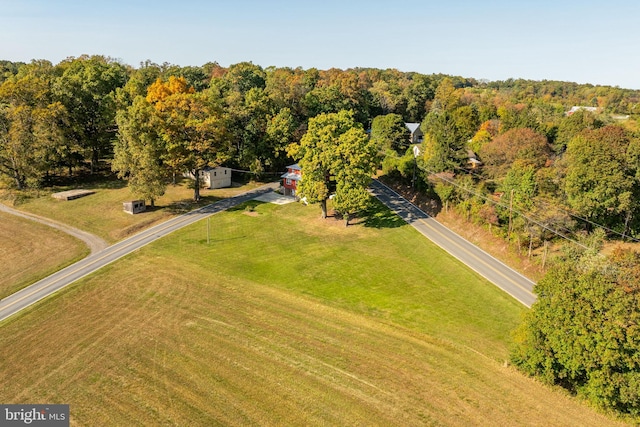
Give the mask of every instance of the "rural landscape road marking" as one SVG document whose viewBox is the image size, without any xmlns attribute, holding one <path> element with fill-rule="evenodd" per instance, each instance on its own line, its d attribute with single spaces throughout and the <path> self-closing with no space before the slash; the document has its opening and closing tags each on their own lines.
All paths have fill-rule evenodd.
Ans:
<svg viewBox="0 0 640 427">
<path fill-rule="evenodd" d="M 390 188 L 375 179 L 370 188 L 371 193 L 408 223 L 437 245 L 479 274 L 512 296 L 527 307 L 531 307 L 536 298 L 533 292 L 534 282 L 514 270 L 441 224 L 433 218 Z"/>
<path fill-rule="evenodd" d="M 278 184 L 271 183 L 233 197 L 225 199 L 171 219 L 141 232 L 71 265 L 11 295 L 0 301 L 0 322 L 85 276 L 150 243 L 172 232 L 216 213 L 221 212 L 273 190 Z"/>
</svg>

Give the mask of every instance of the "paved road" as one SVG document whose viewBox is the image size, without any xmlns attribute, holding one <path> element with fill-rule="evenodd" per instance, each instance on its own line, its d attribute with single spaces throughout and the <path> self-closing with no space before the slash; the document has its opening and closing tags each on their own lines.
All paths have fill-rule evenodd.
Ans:
<svg viewBox="0 0 640 427">
<path fill-rule="evenodd" d="M 434 219 L 394 191 L 375 179 L 370 188 L 371 193 L 399 215 L 403 219 L 436 244 L 478 273 L 511 295 L 527 307 L 531 307 L 536 298 L 532 291 L 534 283 L 530 280 L 442 225 Z"/>
<path fill-rule="evenodd" d="M 106 265 L 172 232 L 213 214 L 220 212 L 271 191 L 279 185 L 272 183 L 234 197 L 228 198 L 169 220 L 130 237 L 84 259 L 62 270 L 11 295 L 0 301 L 0 322 L 5 319 L 48 296 L 83 277 L 92 273 Z"/>
<path fill-rule="evenodd" d="M 88 246 L 92 254 L 96 253 L 108 247 L 108 243 L 101 238 L 95 235 L 59 222 L 33 214 L 20 211 L 17 210 L 0 203 L 0 211 L 41 223 L 60 230 L 81 240 Z"/>
</svg>

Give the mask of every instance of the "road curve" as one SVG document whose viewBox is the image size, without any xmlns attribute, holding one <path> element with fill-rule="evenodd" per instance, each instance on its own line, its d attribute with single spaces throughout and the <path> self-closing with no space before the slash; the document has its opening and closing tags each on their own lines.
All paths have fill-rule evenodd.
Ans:
<svg viewBox="0 0 640 427">
<path fill-rule="evenodd" d="M 65 287 L 79 279 L 92 273 L 126 255 L 174 231 L 198 221 L 211 215 L 225 210 L 273 190 L 278 184 L 271 183 L 233 197 L 225 199 L 171 219 L 134 235 L 61 270 L 11 295 L 0 301 L 0 322 Z"/>
<path fill-rule="evenodd" d="M 390 188 L 375 179 L 370 188 L 371 193 L 413 227 L 436 244 L 479 274 L 512 296 L 527 307 L 531 307 L 536 298 L 533 292 L 534 282 L 522 275 L 444 226 L 423 211 Z"/>
<path fill-rule="evenodd" d="M 64 232 L 84 242 L 89 248 L 92 255 L 108 247 L 108 243 L 101 238 L 95 235 L 59 222 L 37 215 L 20 211 L 9 207 L 1 203 L 0 204 L 0 211 L 2 211 L 12 215 L 17 216 L 41 223 Z"/>
</svg>

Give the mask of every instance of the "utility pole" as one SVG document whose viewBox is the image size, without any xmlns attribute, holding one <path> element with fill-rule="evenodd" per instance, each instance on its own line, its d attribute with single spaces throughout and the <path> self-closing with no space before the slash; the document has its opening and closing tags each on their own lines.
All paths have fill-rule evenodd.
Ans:
<svg viewBox="0 0 640 427">
<path fill-rule="evenodd" d="M 510 194 L 509 213 L 509 219 L 508 236 L 509 241 L 512 231 L 512 213 L 514 189 L 511 189 Z"/>
<path fill-rule="evenodd" d="M 415 189 L 416 172 L 417 164 L 417 159 L 414 158 L 414 165 L 413 170 L 412 183 L 411 188 L 412 186 L 412 190 Z"/>
<path fill-rule="evenodd" d="M 544 251 L 542 263 L 542 269 L 544 270 L 545 268 L 547 256 L 548 250 L 548 242 L 546 239 L 544 242 Z"/>
<path fill-rule="evenodd" d="M 210 243 L 210 217 L 207 217 L 207 245 L 211 244 Z"/>
<path fill-rule="evenodd" d="M 417 164 L 417 159 L 420 154 L 420 150 L 418 147 L 418 145 L 414 145 L 412 149 L 414 158 L 413 172 L 412 181 L 412 190 L 415 189 L 416 174 Z"/>
</svg>

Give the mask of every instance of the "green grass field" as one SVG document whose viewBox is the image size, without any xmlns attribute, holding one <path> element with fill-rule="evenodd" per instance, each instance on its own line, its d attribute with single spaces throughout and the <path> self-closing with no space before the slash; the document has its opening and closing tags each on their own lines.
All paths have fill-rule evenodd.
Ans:
<svg viewBox="0 0 640 427">
<path fill-rule="evenodd" d="M 0 213 L 0 283 L 0 299 L 42 278 L 87 255 L 89 251 L 84 243 L 62 232 L 32 221 L 4 213 Z"/>
<path fill-rule="evenodd" d="M 71 189 L 71 187 L 54 188 L 39 193 L 38 197 L 23 198 L 15 208 L 53 219 L 99 236 L 108 242 L 113 243 L 150 226 L 177 214 L 184 213 L 196 207 L 192 200 L 193 190 L 188 188 L 189 180 L 182 180 L 176 185 L 167 185 L 166 194 L 156 201 L 156 208 L 133 216 L 122 211 L 122 203 L 133 198 L 124 180 L 99 180 L 82 185 L 82 189 L 93 190 L 95 194 L 69 201 L 61 201 L 50 197 L 51 193 Z M 201 189 L 202 198 L 199 207 L 256 187 L 261 184 L 252 182 L 245 185 L 213 190 Z"/>
<path fill-rule="evenodd" d="M 70 403 L 73 425 L 464 425 L 575 425 L 588 426 L 617 425 L 616 421 L 598 413 L 562 392 L 543 386 L 505 365 L 511 333 L 525 308 L 445 254 L 385 210 L 379 209 L 373 218 L 345 229 L 341 221 L 319 219 L 319 209 L 295 204 L 280 206 L 254 203 L 248 208 L 241 208 L 211 217 L 208 244 L 206 220 L 158 241 L 113 264 L 0 326 L 0 402 Z"/>
</svg>

